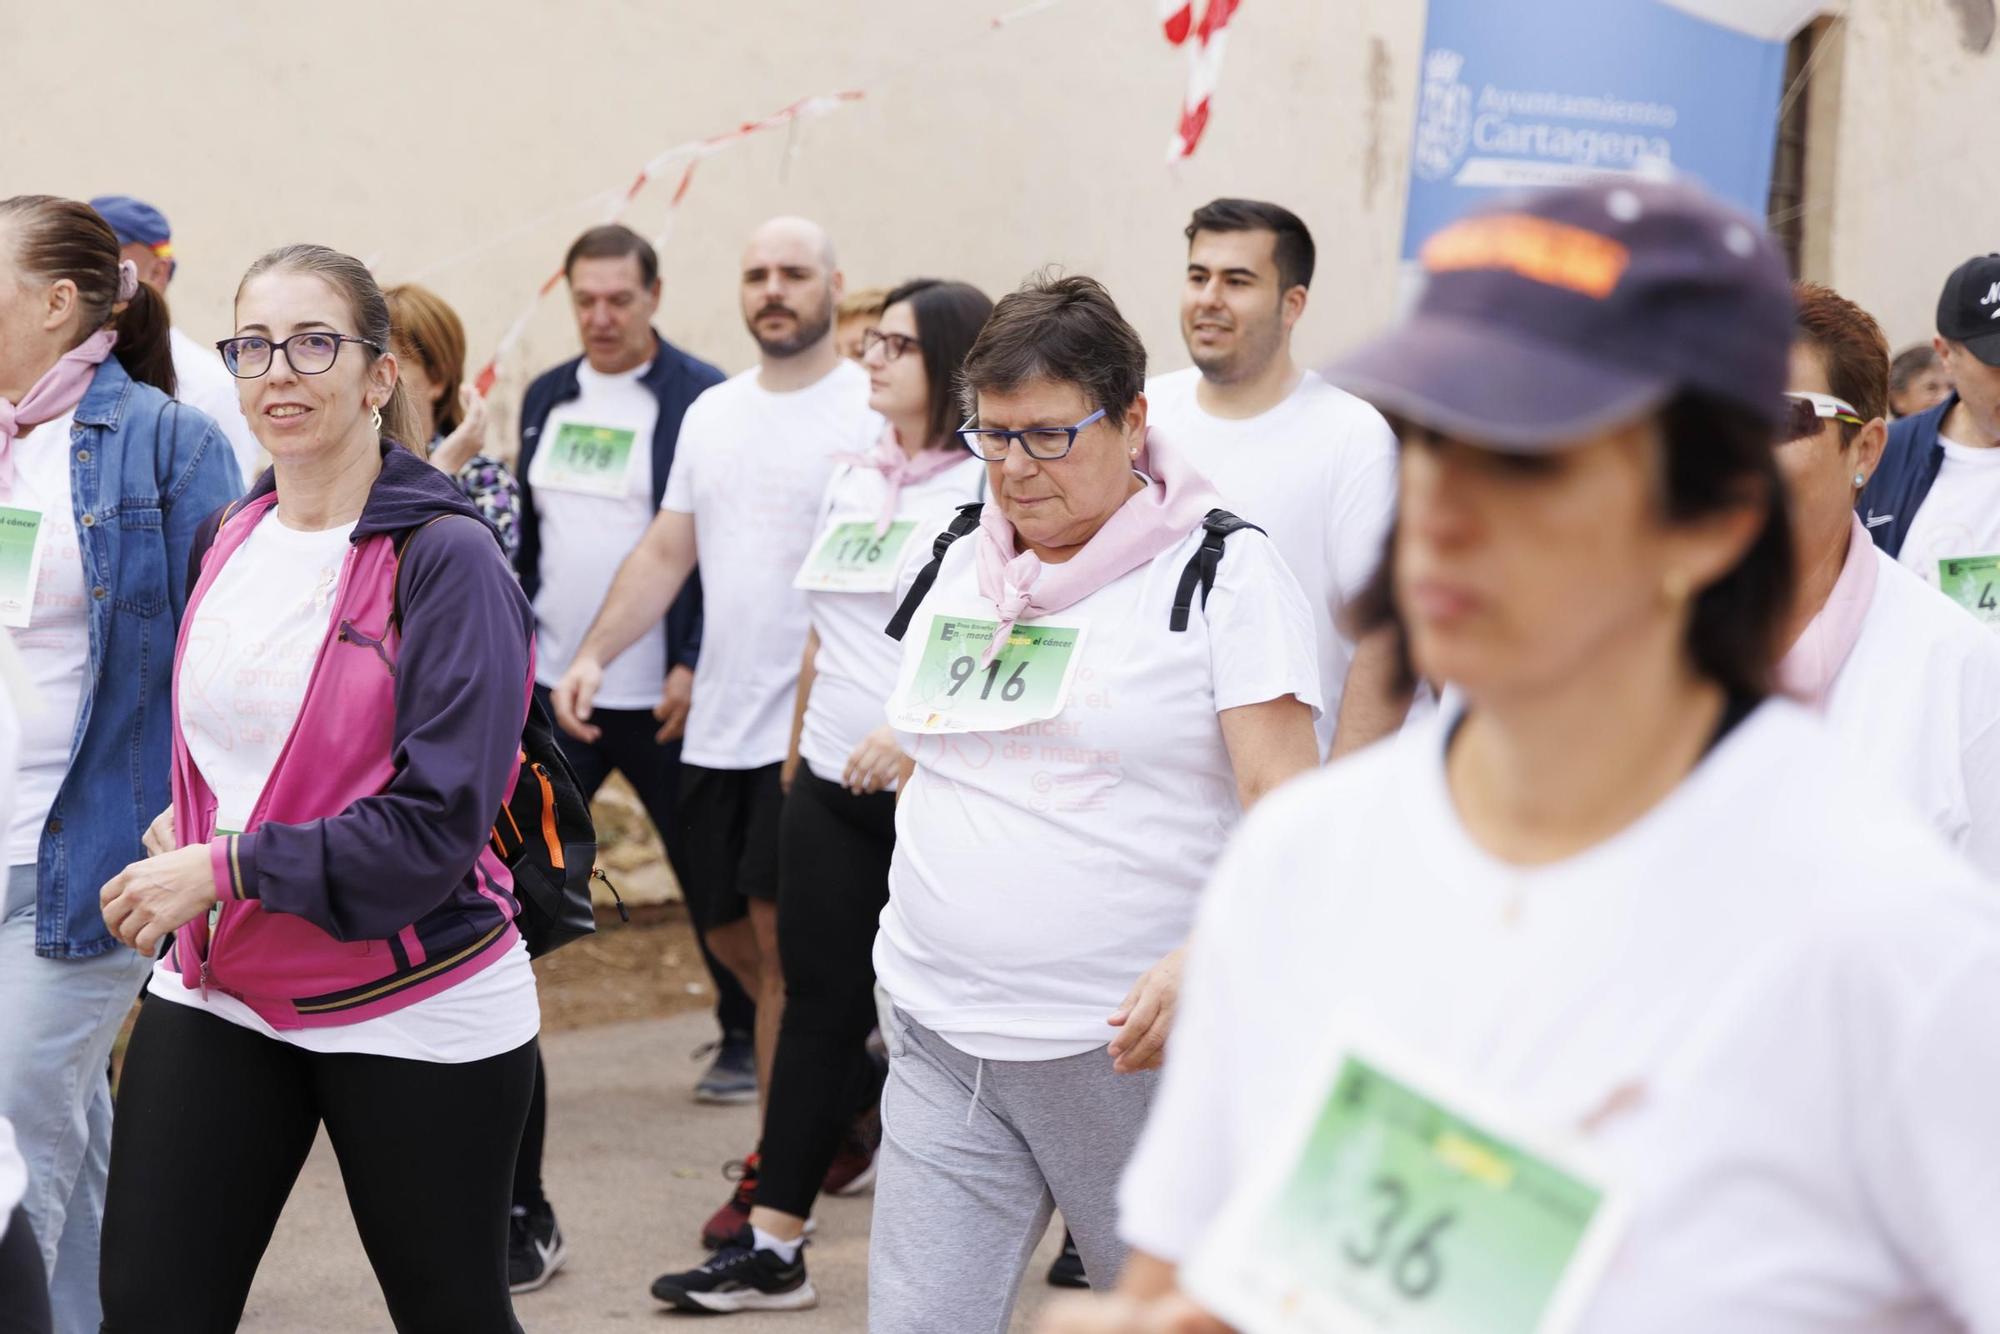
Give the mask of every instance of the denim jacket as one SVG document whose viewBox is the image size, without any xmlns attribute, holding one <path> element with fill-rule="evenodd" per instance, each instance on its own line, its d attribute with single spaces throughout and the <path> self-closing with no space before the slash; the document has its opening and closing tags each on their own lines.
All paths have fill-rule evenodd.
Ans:
<svg viewBox="0 0 2000 1334">
<path fill-rule="evenodd" d="M 51 958 L 87 958 L 120 947 L 102 921 L 98 894 L 105 882 L 143 855 L 144 828 L 170 803 L 170 689 L 178 622 L 185 603 L 189 548 L 200 523 L 244 489 L 229 443 L 210 418 L 149 386 L 135 383 L 114 356 L 102 363 L 76 409 L 70 443 L 70 473 L 81 559 L 89 596 L 89 655 L 68 768 L 41 836 L 37 864 L 36 954 Z"/>
</svg>

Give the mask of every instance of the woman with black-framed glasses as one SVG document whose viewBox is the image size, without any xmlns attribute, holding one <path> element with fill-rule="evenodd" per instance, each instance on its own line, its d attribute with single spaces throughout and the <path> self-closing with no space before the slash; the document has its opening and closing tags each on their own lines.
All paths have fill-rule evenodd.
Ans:
<svg viewBox="0 0 2000 1334">
<path fill-rule="evenodd" d="M 219 346 L 271 468 L 244 499 L 216 513 L 195 542 L 185 629 L 173 658 L 171 805 L 145 834 L 148 856 L 109 880 L 99 898 L 109 932 L 149 957 L 169 932 L 174 941 L 155 966 L 123 1068 L 103 1234 L 103 1329 L 109 1334 L 216 1334 L 236 1328 L 265 1244 L 322 1122 L 337 1152 L 351 1208 L 397 1330 L 514 1334 L 505 1251 L 514 1165 L 534 1079 L 539 1008 L 507 870 L 487 842 L 494 814 L 514 786 L 530 689 L 531 612 L 492 530 L 447 477 L 402 444 L 415 422 L 391 351 L 388 303 L 365 266 L 322 246 L 286 246 L 254 264 L 236 294 L 237 333 Z"/>
</svg>

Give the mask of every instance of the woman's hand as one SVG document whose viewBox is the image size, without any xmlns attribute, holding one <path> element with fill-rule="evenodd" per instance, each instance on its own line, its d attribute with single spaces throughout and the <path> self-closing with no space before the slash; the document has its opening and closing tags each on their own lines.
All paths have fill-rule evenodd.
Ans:
<svg viewBox="0 0 2000 1334">
<path fill-rule="evenodd" d="M 842 785 L 855 795 L 865 795 L 883 790 L 896 779 L 904 758 L 893 729 L 885 725 L 868 734 L 857 746 L 843 768 Z"/>
<path fill-rule="evenodd" d="M 99 896 L 104 920 L 113 937 L 150 956 L 165 935 L 206 912 L 217 900 L 210 851 L 205 844 L 168 851 L 132 864 L 104 886 Z"/>
<path fill-rule="evenodd" d="M 178 849 L 180 845 L 174 820 L 172 807 L 168 806 L 150 825 L 142 837 L 142 844 L 150 858 L 160 856 Z"/>
<path fill-rule="evenodd" d="M 430 459 L 441 471 L 454 476 L 479 452 L 484 442 L 487 417 L 486 402 L 471 385 L 461 387 L 458 398 L 461 411 L 461 423 L 431 451 Z"/>
<path fill-rule="evenodd" d="M 1123 1030 L 1109 1045 L 1116 1074 L 1132 1073 L 1159 1068 L 1176 1009 L 1186 948 L 1172 952 L 1138 979 L 1120 1008 L 1107 1021 Z"/>
</svg>

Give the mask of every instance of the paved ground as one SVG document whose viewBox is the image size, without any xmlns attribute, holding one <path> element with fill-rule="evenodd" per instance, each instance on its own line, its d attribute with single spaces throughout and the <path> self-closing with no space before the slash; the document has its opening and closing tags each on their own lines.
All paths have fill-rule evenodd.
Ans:
<svg viewBox="0 0 2000 1334">
<path fill-rule="evenodd" d="M 728 1193 L 718 1166 L 748 1149 L 754 1136 L 754 1108 L 702 1108 L 686 1094 L 698 1070 L 687 1054 L 713 1031 L 707 1015 L 695 1014 L 553 1034 L 545 1052 L 551 1076 L 548 1187 L 570 1241 L 570 1262 L 546 1288 L 515 1301 L 527 1334 L 673 1330 L 690 1319 L 667 1312 L 646 1291 L 657 1272 L 699 1261 L 698 1226 Z M 240 1328 L 250 1334 L 377 1334 L 391 1326 L 352 1226 L 332 1156 L 322 1137 L 281 1221 Z M 803 1314 L 734 1317 L 720 1327 L 732 1334 L 803 1334 L 865 1330 L 865 1272 L 869 1199 L 823 1201 L 809 1260 L 821 1305 Z M 1049 1291 L 1040 1279 L 1060 1237 L 1049 1237 L 1029 1274 L 1014 1329 L 1023 1330 Z"/>
</svg>

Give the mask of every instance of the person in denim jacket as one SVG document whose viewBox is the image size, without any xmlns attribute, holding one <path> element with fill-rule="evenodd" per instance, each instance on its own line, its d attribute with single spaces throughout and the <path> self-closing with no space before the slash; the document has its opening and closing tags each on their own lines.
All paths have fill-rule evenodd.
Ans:
<svg viewBox="0 0 2000 1334">
<path fill-rule="evenodd" d="M 222 431 L 201 412 L 176 401 L 165 299 L 138 280 L 108 225 L 83 203 L 45 196 L 0 199 L 0 613 L 34 687 L 38 708 L 24 715 L 0 941 L 0 1115 L 12 1120 L 30 1177 L 23 1203 L 48 1269 L 57 1334 L 88 1334 L 99 1326 L 96 1259 L 112 1114 L 106 1071 L 109 1049 L 151 963 L 113 940 L 99 912 L 99 889 L 141 853 L 146 823 L 168 802 L 170 671 L 191 541 L 203 518 L 243 490 L 238 469 Z"/>
</svg>

